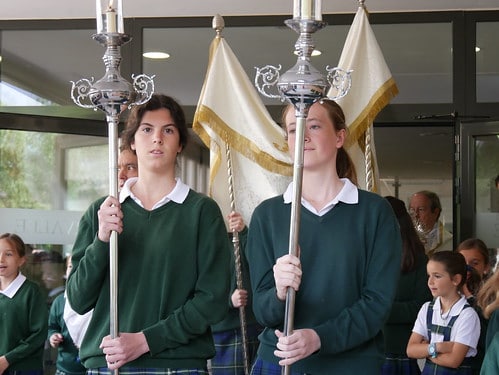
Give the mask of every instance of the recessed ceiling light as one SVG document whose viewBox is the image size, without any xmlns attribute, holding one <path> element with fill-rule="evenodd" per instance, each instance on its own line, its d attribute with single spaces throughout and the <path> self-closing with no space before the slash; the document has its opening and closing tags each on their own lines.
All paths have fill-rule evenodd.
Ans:
<svg viewBox="0 0 499 375">
<path fill-rule="evenodd" d="M 163 52 L 144 52 L 143 55 L 143 57 L 151 59 L 167 59 L 171 56 L 167 53 Z"/>
<path fill-rule="evenodd" d="M 322 52 L 320 50 L 314 49 L 312 52 L 311 56 L 318 56 L 322 54 Z M 295 49 L 294 54 L 297 55 L 298 55 L 298 53 Z"/>
<path fill-rule="evenodd" d="M 475 48 L 475 52 L 480 52 L 481 48 L 477 46 Z"/>
</svg>

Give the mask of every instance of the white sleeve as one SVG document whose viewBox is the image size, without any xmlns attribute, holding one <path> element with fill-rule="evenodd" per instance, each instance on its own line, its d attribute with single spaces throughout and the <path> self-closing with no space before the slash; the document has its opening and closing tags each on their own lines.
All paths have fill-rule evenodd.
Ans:
<svg viewBox="0 0 499 375">
<path fill-rule="evenodd" d="M 427 321 L 427 313 L 430 302 L 427 302 L 423 304 L 423 305 L 419 311 L 419 312 L 412 331 L 415 333 L 419 334 L 425 338 L 427 340 L 429 340 L 428 336 Z"/>
<path fill-rule="evenodd" d="M 474 352 L 473 355 L 476 354 L 476 349 L 480 334 L 480 321 L 477 313 L 471 306 L 462 310 L 459 316 L 456 320 L 451 331 L 451 341 L 457 342 L 470 347 L 470 349 Z"/>
</svg>

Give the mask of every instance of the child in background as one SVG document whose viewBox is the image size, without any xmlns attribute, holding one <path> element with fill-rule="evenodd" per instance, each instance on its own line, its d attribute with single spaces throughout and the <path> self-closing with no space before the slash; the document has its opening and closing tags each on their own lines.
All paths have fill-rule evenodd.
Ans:
<svg viewBox="0 0 499 375">
<path fill-rule="evenodd" d="M 460 243 L 456 249 L 457 252 L 461 253 L 464 257 L 468 266 L 469 266 L 476 270 L 480 276 L 482 280 L 486 280 L 490 271 L 490 259 L 487 247 L 483 241 L 477 238 L 470 238 Z M 474 293 L 468 289 L 466 285 L 463 288 L 463 293 L 471 305 L 474 305 L 477 289 Z"/>
<path fill-rule="evenodd" d="M 56 297 L 52 304 L 50 311 L 48 325 L 48 337 L 51 348 L 57 348 L 58 350 L 56 365 L 56 375 L 84 375 L 86 371 L 85 367 L 80 362 L 78 353 L 78 349 L 72 339 L 64 320 L 64 311 L 66 300 L 65 293 Z M 66 260 L 66 278 L 68 277 L 72 268 L 70 255 Z"/>
<path fill-rule="evenodd" d="M 7 233 L 0 236 L 0 310 L 2 314 L 0 321 L 0 375 L 43 375 L 43 352 L 47 329 L 47 310 L 44 297 L 38 285 L 26 278 L 19 270 L 26 260 L 25 255 L 25 245 L 22 239 L 15 234 Z"/>
<path fill-rule="evenodd" d="M 466 298 L 460 293 L 466 280 L 467 272 L 465 259 L 460 253 L 448 251 L 433 253 L 427 265 L 428 285 L 435 300 L 424 304 L 420 311 L 407 347 L 407 353 L 410 358 L 426 358 L 422 375 L 437 374 L 453 374 L 466 375 L 473 374 L 469 358 L 478 354 L 476 349 L 480 332 L 480 323 L 478 315 L 474 309 L 466 302 Z"/>
<path fill-rule="evenodd" d="M 389 316 L 384 326 L 383 331 L 385 342 L 385 350 L 386 358 L 381 371 L 382 375 L 396 374 L 401 375 L 416 375 L 421 373 L 416 359 L 408 358 L 405 349 L 418 313 L 424 303 L 433 299 L 427 285 L 426 265 L 428 261 L 424 246 L 417 233 L 410 216 L 403 201 L 392 196 L 384 197 L 391 205 L 399 223 L 403 246 L 402 251 L 402 260 L 400 268 L 400 277 L 394 302 Z"/>
<path fill-rule="evenodd" d="M 245 375 L 244 358 L 244 351 L 239 308 L 245 306 L 246 330 L 246 340 L 248 360 L 248 365 L 250 369 L 256 355 L 259 343 L 258 336 L 262 329 L 256 321 L 252 308 L 252 302 L 251 285 L 249 275 L 248 263 L 244 255 L 246 244 L 248 230 L 241 215 L 237 212 L 231 212 L 228 218 L 229 230 L 230 228 L 229 237 L 232 243 L 233 235 L 233 230 L 237 230 L 239 238 L 240 258 L 243 289 L 238 289 L 234 255 L 232 253 L 231 276 L 231 287 L 230 298 L 228 298 L 229 307 L 229 311 L 225 319 L 211 327 L 216 351 L 215 357 L 211 359 L 211 373 L 214 375 Z"/>
<path fill-rule="evenodd" d="M 490 262 L 489 252 L 485 243 L 481 240 L 477 238 L 469 238 L 460 243 L 456 249 L 456 251 L 462 254 L 466 261 L 468 268 L 467 279 L 463 289 L 463 293 L 466 298 L 468 303 L 476 310 L 480 319 L 481 329 L 480 337 L 477 347 L 477 354 L 472 361 L 473 374 L 479 375 L 485 353 L 486 347 L 485 343 L 488 323 L 481 310 L 476 304 L 476 297 L 484 282 L 487 278 L 491 269 Z"/>
</svg>

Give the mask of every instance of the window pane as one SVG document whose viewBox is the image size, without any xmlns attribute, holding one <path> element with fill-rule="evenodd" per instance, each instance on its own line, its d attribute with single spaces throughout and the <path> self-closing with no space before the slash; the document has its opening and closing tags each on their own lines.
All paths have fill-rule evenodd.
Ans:
<svg viewBox="0 0 499 375">
<path fill-rule="evenodd" d="M 0 130 L 0 233 L 10 232 L 18 234 L 30 248 L 26 266 L 23 269 L 23 273 L 40 283 L 47 293 L 63 284 L 62 276 L 64 268 L 62 256 L 70 252 L 82 213 L 92 201 L 106 194 L 108 181 L 107 139 L 103 137 L 94 137 L 63 134 L 5 130 Z M 50 274 L 43 277 L 44 272 Z"/>
<path fill-rule="evenodd" d="M 399 94 L 392 100 L 390 104 L 442 103 L 452 103 L 453 99 L 452 71 L 452 25 L 448 23 L 420 23 L 416 24 L 377 24 L 372 27 L 389 68 L 399 88 Z"/>
<path fill-rule="evenodd" d="M 476 90 L 477 102 L 499 102 L 499 57 L 497 43 L 497 37 L 499 34 L 499 22 L 478 22 L 476 32 L 476 82 Z"/>
<path fill-rule="evenodd" d="M 452 103 L 452 23 L 417 24 L 380 24 L 372 25 L 375 35 L 399 88 L 399 94 L 391 103 Z M 156 76 L 155 81 L 157 91 L 173 94 L 183 105 L 196 105 L 205 76 L 208 59 L 209 47 L 216 33 L 208 28 L 173 28 L 153 29 L 144 29 L 144 52 L 159 51 L 170 53 L 170 58 L 165 60 L 143 59 L 144 73 Z M 297 33 L 284 25 L 277 27 L 228 27 L 223 30 L 223 36 L 232 49 L 252 82 L 255 75 L 255 67 L 263 67 L 267 65 L 282 66 L 281 75 L 296 63 L 297 58 L 294 54 L 294 45 L 298 37 Z M 329 25 L 312 35 L 316 48 L 323 53 L 319 56 L 312 57 L 311 61 L 315 68 L 326 74 L 326 66 L 337 66 L 350 25 Z M 261 97 L 265 104 L 279 104 L 278 100 Z M 185 40 L 189 40 L 189 48 L 186 48 Z"/>
<path fill-rule="evenodd" d="M 1 54 L 2 58 L 0 76 L 0 106 L 56 106 L 69 105 L 74 106 L 70 96 L 71 81 L 76 81 L 82 78 L 99 78 L 104 75 L 105 68 L 101 59 L 105 49 L 92 39 L 93 30 L 3 30 L 1 34 Z"/>
</svg>

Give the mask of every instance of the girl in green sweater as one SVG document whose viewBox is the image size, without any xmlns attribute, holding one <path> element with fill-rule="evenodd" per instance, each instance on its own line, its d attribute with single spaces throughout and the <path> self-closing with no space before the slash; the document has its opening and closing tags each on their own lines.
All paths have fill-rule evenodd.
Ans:
<svg viewBox="0 0 499 375">
<path fill-rule="evenodd" d="M 27 279 L 18 271 L 25 262 L 25 245 L 22 239 L 14 233 L 4 233 L 0 238 L 0 311 L 2 315 L 0 322 L 0 375 L 43 375 L 43 352 L 47 329 L 47 310 L 44 297 L 37 284 Z"/>
<path fill-rule="evenodd" d="M 186 146 L 188 131 L 183 111 L 176 101 L 164 95 L 153 95 L 148 102 L 132 110 L 122 137 L 123 147 L 134 151 L 138 159 L 138 177 L 127 179 L 118 198 L 108 197 L 94 202 L 81 219 L 72 257 L 73 269 L 67 284 L 67 295 L 72 308 L 81 315 L 94 308 L 91 321 L 80 348 L 80 357 L 90 375 L 102 374 L 119 368 L 130 374 L 207 374 L 207 360 L 215 354 L 210 326 L 223 319 L 226 313 L 229 282 L 230 251 L 224 221 L 219 208 L 213 200 L 192 190 L 175 175 L 176 158 Z M 115 339 L 109 336 L 109 242 L 111 231 L 118 231 L 118 320 L 121 333 Z"/>
<path fill-rule="evenodd" d="M 378 375 L 384 358 L 382 329 L 391 307 L 398 281 L 401 255 L 401 240 L 397 221 L 388 202 L 378 195 L 357 189 L 352 162 L 343 148 L 346 136 L 345 117 L 340 107 L 334 101 L 324 100 L 311 105 L 306 122 L 304 140 L 303 184 L 302 191 L 299 240 L 300 257 L 288 254 L 292 186 L 282 195 L 263 202 L 254 211 L 249 228 L 247 251 L 254 300 L 253 309 L 257 319 L 266 328 L 261 335 L 258 356 L 252 371 L 253 375 L 281 374 L 280 366 L 291 365 L 292 374 L 368 374 Z M 296 290 L 293 332 L 287 336 L 282 335 L 287 287 Z M 288 107 L 284 114 L 290 152 L 294 154 L 296 121 L 294 108 Z"/>
</svg>

